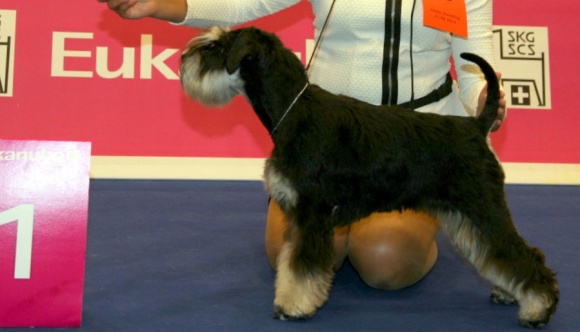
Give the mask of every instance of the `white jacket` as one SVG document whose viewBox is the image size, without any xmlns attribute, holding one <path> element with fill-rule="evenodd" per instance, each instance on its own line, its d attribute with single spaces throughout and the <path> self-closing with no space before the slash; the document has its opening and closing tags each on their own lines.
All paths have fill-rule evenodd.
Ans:
<svg viewBox="0 0 580 332">
<path fill-rule="evenodd" d="M 485 84 L 482 74 L 476 66 L 460 58 L 459 54 L 463 52 L 477 53 L 493 65 L 492 16 L 492 0 L 466 0 L 469 38 L 465 39 L 423 25 L 423 0 L 337 0 L 319 49 L 311 65 L 310 81 L 332 92 L 343 94 L 374 104 L 400 104 L 410 100 L 412 89 L 417 100 L 441 85 L 450 69 L 450 56 L 454 59 L 459 86 L 454 84 L 453 93 L 438 102 L 422 107 L 418 111 L 457 115 L 474 115 L 478 97 Z M 181 24 L 197 27 L 205 27 L 213 25 L 232 26 L 274 13 L 297 3 L 302 0 L 188 0 L 188 12 L 186 18 Z M 310 0 L 315 17 L 314 24 L 317 38 L 333 0 Z M 413 35 L 412 52 L 414 69 L 411 73 L 411 26 Z M 413 24 L 410 23 L 414 1 Z M 411 74 L 414 78 L 413 90 L 411 86 Z M 391 34 L 386 31 L 401 31 Z"/>
</svg>

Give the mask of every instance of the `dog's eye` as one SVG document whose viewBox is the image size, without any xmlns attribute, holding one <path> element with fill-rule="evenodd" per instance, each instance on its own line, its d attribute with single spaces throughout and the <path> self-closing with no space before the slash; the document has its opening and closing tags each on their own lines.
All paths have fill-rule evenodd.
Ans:
<svg viewBox="0 0 580 332">
<path fill-rule="evenodd" d="M 217 49 L 218 44 L 215 42 L 211 42 L 207 44 L 203 46 L 202 45 L 201 51 L 204 52 L 210 53 L 210 54 L 215 52 L 218 48 Z"/>
</svg>

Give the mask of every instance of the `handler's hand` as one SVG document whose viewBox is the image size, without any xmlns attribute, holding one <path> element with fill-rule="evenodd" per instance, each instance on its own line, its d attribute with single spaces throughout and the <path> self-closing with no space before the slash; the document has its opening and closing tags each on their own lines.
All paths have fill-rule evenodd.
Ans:
<svg viewBox="0 0 580 332">
<path fill-rule="evenodd" d="M 492 127 L 491 131 L 497 131 L 505 119 L 506 115 L 506 107 L 505 92 L 500 90 L 500 97 L 498 111 L 498 115 Z M 487 97 L 487 84 L 486 84 L 479 95 L 477 111 L 477 117 L 481 113 L 485 104 L 485 101 Z M 501 73 L 496 71 L 496 74 L 498 81 L 501 79 Z"/>
<path fill-rule="evenodd" d="M 140 19 L 146 17 L 151 17 L 168 21 L 177 22 L 181 22 L 185 17 L 187 10 L 187 4 L 185 0 L 97 0 L 100 2 L 106 2 L 109 8 L 114 11 L 123 18 L 128 19 Z"/>
<path fill-rule="evenodd" d="M 154 14 L 157 8 L 155 0 L 97 0 L 100 2 L 106 2 L 109 8 L 114 11 L 123 18 L 130 19 L 138 19 L 150 16 Z"/>
</svg>

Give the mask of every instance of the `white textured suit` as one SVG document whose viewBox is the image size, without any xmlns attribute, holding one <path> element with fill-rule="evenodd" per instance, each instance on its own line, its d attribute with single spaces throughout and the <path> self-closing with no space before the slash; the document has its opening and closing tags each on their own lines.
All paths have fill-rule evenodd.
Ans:
<svg viewBox="0 0 580 332">
<path fill-rule="evenodd" d="M 415 99 L 422 97 L 441 85 L 450 69 L 450 56 L 455 60 L 459 88 L 454 84 L 453 93 L 438 102 L 422 107 L 419 111 L 458 115 L 473 115 L 477 100 L 485 82 L 478 68 L 459 57 L 460 52 L 469 52 L 477 54 L 493 64 L 492 37 L 492 0 L 466 0 L 469 38 L 465 39 L 442 31 L 423 26 L 423 11 L 422 0 L 336 0 L 336 4 L 327 26 L 321 46 L 314 59 L 310 73 L 310 81 L 332 92 L 344 94 L 375 104 L 399 104 L 409 101 L 413 90 Z M 214 25 L 231 26 L 246 22 L 278 11 L 300 2 L 300 0 L 188 0 L 188 15 L 182 24 L 198 27 Z M 317 37 L 328 13 L 333 0 L 310 0 L 316 18 L 314 22 Z M 414 70 L 411 71 L 411 51 Z M 411 74 L 415 78 L 412 89 Z M 413 35 L 411 46 L 411 30 Z"/>
</svg>

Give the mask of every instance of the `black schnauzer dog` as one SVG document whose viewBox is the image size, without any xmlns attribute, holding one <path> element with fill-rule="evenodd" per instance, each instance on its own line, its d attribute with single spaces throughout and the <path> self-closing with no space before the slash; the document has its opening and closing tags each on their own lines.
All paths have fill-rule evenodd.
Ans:
<svg viewBox="0 0 580 332">
<path fill-rule="evenodd" d="M 264 176 L 266 190 L 280 207 L 290 222 L 278 261 L 274 305 L 276 319 L 306 319 L 326 302 L 333 277 L 333 227 L 352 223 L 374 212 L 410 209 L 426 213 L 436 218 L 459 252 L 475 266 L 479 274 L 493 283 L 492 300 L 501 303 L 519 303 L 519 322 L 526 327 L 541 327 L 547 324 L 556 309 L 559 293 L 554 273 L 544 265 L 544 256 L 539 249 L 529 246 L 513 225 L 504 195 L 504 173 L 486 138 L 498 113 L 499 85 L 492 66 L 474 54 L 462 54 L 464 58 L 479 65 L 488 83 L 488 95 L 483 113 L 477 118 L 418 113 L 398 106 L 376 106 L 345 96 L 333 94 L 309 82 L 302 63 L 275 35 L 253 28 L 230 31 L 216 26 L 187 43 L 181 58 L 181 84 L 189 96 L 206 105 L 223 105 L 240 93 L 245 95 L 274 142 L 274 148 L 265 166 Z"/>
</svg>

